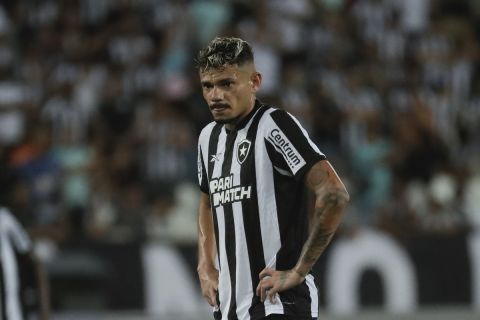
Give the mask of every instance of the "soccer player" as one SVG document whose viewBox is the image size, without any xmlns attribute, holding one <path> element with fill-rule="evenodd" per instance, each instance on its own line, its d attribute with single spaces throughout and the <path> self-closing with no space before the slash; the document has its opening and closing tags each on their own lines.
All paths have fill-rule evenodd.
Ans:
<svg viewBox="0 0 480 320">
<path fill-rule="evenodd" d="M 215 39 L 198 53 L 197 62 L 203 95 L 215 120 L 203 129 L 199 137 L 198 150 L 198 174 L 201 196 L 199 207 L 199 250 L 198 273 L 203 295 L 214 309 L 214 319 L 313 319 L 318 317 L 318 298 L 317 289 L 310 271 L 330 241 L 340 222 L 349 196 L 342 182 L 324 155 L 310 139 L 298 121 L 288 113 L 255 99 L 263 77 L 256 70 L 251 46 L 242 39 L 225 37 Z M 305 201 L 306 190 L 312 190 L 316 198 L 313 216 L 309 224 Z"/>
<path fill-rule="evenodd" d="M 29 316 L 35 316 L 35 319 L 46 320 L 49 318 L 49 309 L 48 288 L 46 276 L 40 264 L 36 259 L 32 251 L 32 244 L 26 232 L 10 211 L 5 208 L 0 207 L 0 319 L 5 320 L 22 320 L 32 318 Z"/>
</svg>

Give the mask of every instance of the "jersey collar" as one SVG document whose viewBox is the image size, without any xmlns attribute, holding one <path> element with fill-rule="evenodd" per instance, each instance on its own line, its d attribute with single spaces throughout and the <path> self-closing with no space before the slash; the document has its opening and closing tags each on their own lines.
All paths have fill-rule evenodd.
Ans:
<svg viewBox="0 0 480 320">
<path fill-rule="evenodd" d="M 238 131 L 244 128 L 250 120 L 255 114 L 262 105 L 262 103 L 257 99 L 256 98 L 254 107 L 251 112 L 236 125 L 234 130 L 228 130 L 225 126 L 225 129 L 227 133 L 235 131 Z"/>
</svg>

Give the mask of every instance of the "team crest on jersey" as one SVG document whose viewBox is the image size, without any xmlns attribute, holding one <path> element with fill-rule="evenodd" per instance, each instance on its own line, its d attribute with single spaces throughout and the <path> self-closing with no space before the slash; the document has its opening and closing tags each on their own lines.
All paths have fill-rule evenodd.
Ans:
<svg viewBox="0 0 480 320">
<path fill-rule="evenodd" d="M 237 159 L 240 164 L 243 164 L 249 153 L 251 145 L 251 143 L 249 140 L 245 139 L 240 142 L 239 143 L 237 149 Z"/>
</svg>

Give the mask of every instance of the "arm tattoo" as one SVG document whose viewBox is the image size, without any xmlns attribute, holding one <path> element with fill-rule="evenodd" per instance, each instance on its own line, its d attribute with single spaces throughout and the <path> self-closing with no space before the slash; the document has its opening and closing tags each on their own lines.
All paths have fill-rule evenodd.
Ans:
<svg viewBox="0 0 480 320">
<path fill-rule="evenodd" d="M 339 223 L 345 206 L 348 201 L 348 194 L 344 188 L 340 188 L 334 179 L 338 179 L 335 174 L 329 171 L 321 170 L 314 170 L 307 181 L 307 185 L 315 191 L 316 197 L 315 209 L 312 219 L 312 227 L 308 238 L 304 246 L 296 269 L 298 273 L 305 277 L 328 245 Z"/>
</svg>

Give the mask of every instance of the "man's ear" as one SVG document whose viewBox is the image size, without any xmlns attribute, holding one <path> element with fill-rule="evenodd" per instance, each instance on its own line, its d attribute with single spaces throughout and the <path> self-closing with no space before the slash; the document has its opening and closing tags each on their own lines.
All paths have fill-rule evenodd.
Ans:
<svg viewBox="0 0 480 320">
<path fill-rule="evenodd" d="M 252 92 L 257 92 L 261 86 L 262 78 L 261 74 L 258 72 L 256 72 L 251 75 L 251 78 L 249 82 L 250 86 L 251 86 Z"/>
</svg>

